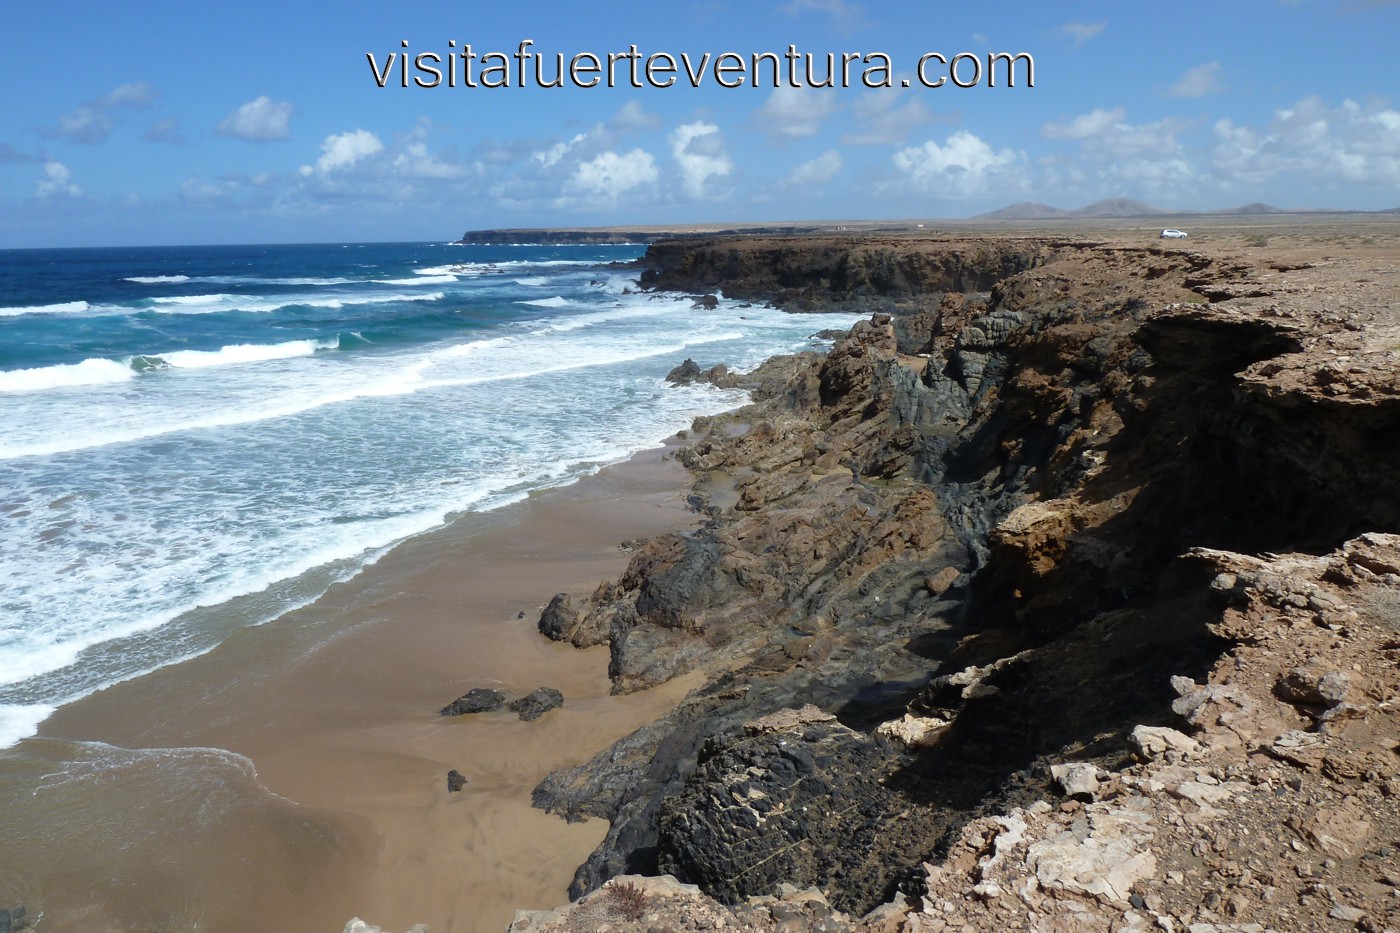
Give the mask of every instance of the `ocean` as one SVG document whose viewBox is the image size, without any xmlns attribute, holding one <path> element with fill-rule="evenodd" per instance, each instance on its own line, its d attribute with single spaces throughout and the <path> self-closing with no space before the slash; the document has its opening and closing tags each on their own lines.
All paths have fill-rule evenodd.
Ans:
<svg viewBox="0 0 1400 933">
<path fill-rule="evenodd" d="M 489 247 L 420 243 L 0 251 L 0 748 L 30 736 L 53 709 L 116 683 L 207 652 L 240 628 L 271 623 L 374 562 L 395 544 L 472 511 L 488 510 L 572 480 L 659 443 L 701 415 L 742 404 L 740 392 L 667 384 L 662 377 L 686 357 L 745 370 L 775 354 L 824 346 L 813 334 L 854 317 L 794 314 L 725 300 L 705 311 L 686 296 L 636 293 L 635 272 L 614 265 L 641 256 L 643 247 Z"/>
</svg>

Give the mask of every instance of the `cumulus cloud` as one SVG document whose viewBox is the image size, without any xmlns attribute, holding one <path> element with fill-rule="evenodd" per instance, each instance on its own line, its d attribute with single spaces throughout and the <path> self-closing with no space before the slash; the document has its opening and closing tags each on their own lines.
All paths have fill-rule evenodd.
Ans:
<svg viewBox="0 0 1400 933">
<path fill-rule="evenodd" d="M 36 196 L 43 198 L 59 196 L 76 196 L 81 194 L 81 188 L 72 182 L 71 171 L 60 162 L 50 160 L 43 165 L 43 175 L 36 185 Z"/>
<path fill-rule="evenodd" d="M 1058 27 L 1054 31 L 1058 34 L 1067 38 L 1077 47 L 1101 34 L 1108 25 L 1107 20 L 1097 22 L 1071 22 Z"/>
<path fill-rule="evenodd" d="M 421 141 L 406 142 L 391 163 L 399 176 L 410 178 L 447 180 L 460 178 L 468 175 L 468 168 L 458 163 L 448 161 L 430 152 L 426 143 Z"/>
<path fill-rule="evenodd" d="M 221 136 L 256 142 L 284 140 L 290 138 L 289 123 L 294 106 L 289 102 L 275 102 L 263 95 L 245 103 L 225 117 L 217 126 L 216 133 Z"/>
<path fill-rule="evenodd" d="M 786 139 L 797 139 L 815 135 L 821 124 L 836 108 L 834 96 L 817 89 L 799 88 L 782 86 L 774 89 L 764 104 L 755 114 L 765 131 L 773 136 Z"/>
<path fill-rule="evenodd" d="M 1130 124 L 1123 106 L 1110 109 L 1099 108 L 1062 122 L 1050 122 L 1042 126 L 1041 135 L 1047 139 L 1072 141 L 1080 143 L 1077 169 L 1068 172 L 1085 195 L 1100 194 L 1106 191 L 1131 190 L 1141 195 L 1179 193 L 1184 186 L 1197 180 L 1199 174 L 1184 154 L 1178 136 L 1187 126 L 1182 120 L 1172 118 L 1141 124 Z M 1054 181 L 1053 172 L 1047 184 L 1062 189 L 1066 184 Z"/>
<path fill-rule="evenodd" d="M 384 149 L 383 142 L 374 134 L 361 128 L 346 133 L 329 135 L 322 143 L 322 154 L 314 166 L 303 165 L 299 171 L 304 175 L 309 175 L 315 172 L 326 174 L 345 169 L 368 157 L 380 152 Z"/>
<path fill-rule="evenodd" d="M 711 180 L 727 177 L 733 171 L 733 163 L 724 149 L 722 134 L 716 125 L 700 121 L 679 125 L 670 135 L 669 139 L 672 155 L 679 168 L 683 190 L 692 198 L 706 198 Z"/>
<path fill-rule="evenodd" d="M 1217 60 L 1189 69 L 1167 92 L 1168 96 L 1182 98 L 1199 98 L 1222 91 L 1223 68 Z"/>
<path fill-rule="evenodd" d="M 1172 117 L 1146 124 L 1130 124 L 1126 122 L 1126 111 L 1122 106 L 1109 110 L 1099 108 L 1061 123 L 1050 122 L 1042 125 L 1042 136 L 1048 139 L 1070 140 L 1086 143 L 1086 154 L 1095 158 L 1109 156 L 1120 157 L 1154 153 L 1176 153 L 1180 148 L 1176 135 L 1185 127 L 1182 122 Z"/>
<path fill-rule="evenodd" d="M 920 146 L 908 147 L 895 153 L 893 157 L 894 165 L 909 186 L 919 193 L 952 197 L 968 197 L 992 193 L 1007 193 L 1025 188 L 1025 179 L 1023 170 L 1024 156 L 1009 149 L 995 150 L 987 143 L 969 131 L 963 130 L 950 135 L 942 146 L 931 140 Z"/>
<path fill-rule="evenodd" d="M 1213 166 L 1222 183 L 1228 186 L 1252 186 L 1280 177 L 1295 176 L 1317 184 L 1342 182 L 1395 187 L 1400 185 L 1400 111 L 1382 106 L 1364 107 L 1349 100 L 1334 108 L 1312 95 L 1287 108 L 1277 110 L 1267 127 L 1252 128 L 1223 119 L 1214 124 Z"/>
<path fill-rule="evenodd" d="M 660 176 L 653 156 L 639 147 L 624 154 L 606 151 L 576 166 L 567 186 L 568 191 L 592 200 L 616 203 L 623 195 L 640 187 L 654 184 Z"/>
<path fill-rule="evenodd" d="M 801 186 L 815 186 L 828 183 L 839 173 L 843 166 L 843 159 L 836 150 L 828 150 L 812 160 L 800 164 L 789 173 L 787 180 L 790 184 Z"/>
</svg>

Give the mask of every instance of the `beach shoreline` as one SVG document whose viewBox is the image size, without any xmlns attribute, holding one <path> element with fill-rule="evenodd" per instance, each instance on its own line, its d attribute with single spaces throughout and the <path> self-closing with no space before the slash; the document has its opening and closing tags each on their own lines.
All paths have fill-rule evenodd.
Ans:
<svg viewBox="0 0 1400 933">
<path fill-rule="evenodd" d="M 548 907 L 563 900 L 569 880 L 607 829 L 601 820 L 573 824 L 530 807 L 530 791 L 548 772 L 578 763 L 673 706 L 691 685 L 686 680 L 625 698 L 610 696 L 605 648 L 582 651 L 548 641 L 536 631 L 540 608 L 557 592 L 585 593 L 626 566 L 622 542 L 692 526 L 697 518 L 684 501 L 694 477 L 671 458 L 679 436 L 589 476 L 492 511 L 463 515 L 445 527 L 405 540 L 360 574 L 272 624 L 244 629 L 212 651 L 62 706 L 28 739 L 0 757 L 0 782 L 17 798 L 41 771 L 64 776 L 32 788 L 17 841 L 34 840 L 35 848 L 12 848 L 0 876 L 13 879 L 3 897 L 44 913 L 45 929 L 173 929 L 197 915 L 200 929 L 305 931 L 337 927 L 355 913 L 392 928 L 426 922 L 432 930 L 500 930 L 520 907 Z M 106 812 L 89 798 L 83 819 L 120 850 L 122 836 L 139 836 L 147 847 L 117 859 L 75 839 L 39 846 L 45 832 L 72 814 L 74 795 L 101 781 L 120 780 L 128 790 L 113 802 L 144 811 L 140 820 Z M 437 710 L 478 685 L 521 696 L 543 685 L 563 691 L 564 706 L 531 723 L 507 711 L 443 718 Z M 90 749 L 167 750 L 178 757 L 174 790 L 151 772 L 153 751 L 91 763 Z M 452 768 L 468 778 L 464 792 L 449 795 L 445 778 Z M 190 821 L 219 810 L 194 836 Z M 284 873 L 279 880 L 257 865 L 263 859 Z M 46 871 L 72 889 L 52 891 Z M 272 854 L 301 853 L 294 865 Z"/>
</svg>

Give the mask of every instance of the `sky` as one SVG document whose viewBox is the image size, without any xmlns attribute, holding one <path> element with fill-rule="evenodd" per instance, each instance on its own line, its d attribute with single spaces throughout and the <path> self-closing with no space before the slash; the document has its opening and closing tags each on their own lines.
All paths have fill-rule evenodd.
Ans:
<svg viewBox="0 0 1400 933">
<path fill-rule="evenodd" d="M 1211 210 L 1264 201 L 1287 210 L 1400 208 L 1400 0 L 1235 0 L 1232 2 L 933 3 L 923 0 L 672 0 L 665 2 L 11 2 L 4 9 L 4 68 L 0 70 L 0 247 L 453 240 L 471 228 L 965 217 L 1023 200 L 1076 208 L 1110 196 L 1134 198 L 1171 210 Z M 822 83 L 828 55 L 850 58 L 849 87 L 810 87 L 805 67 Z M 642 87 L 631 87 L 631 59 L 616 59 L 616 87 L 606 87 L 606 55 L 636 46 Z M 676 83 L 664 88 L 646 82 L 648 56 L 670 55 Z M 1027 54 L 1034 62 L 1033 88 L 1024 57 L 1008 87 L 1005 64 L 987 69 L 988 53 Z M 473 88 L 446 71 L 470 44 Z M 408 88 L 397 55 L 431 67 L 436 54 L 443 76 L 434 88 L 432 73 L 408 68 Z M 782 62 L 775 88 L 768 58 L 754 76 L 752 56 L 775 52 Z M 529 39 L 525 87 L 512 56 Z M 959 87 L 932 52 L 951 60 L 960 53 Z M 604 73 L 591 88 L 587 54 L 599 57 Z M 565 61 L 565 87 L 539 87 Z M 655 58 L 654 84 L 667 82 L 666 57 Z"/>
</svg>

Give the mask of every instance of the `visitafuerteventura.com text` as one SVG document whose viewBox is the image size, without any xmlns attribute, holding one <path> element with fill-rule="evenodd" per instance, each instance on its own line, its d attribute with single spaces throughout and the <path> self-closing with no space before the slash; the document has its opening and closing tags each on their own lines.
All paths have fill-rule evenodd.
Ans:
<svg viewBox="0 0 1400 933">
<path fill-rule="evenodd" d="M 451 39 L 444 50 L 414 52 L 403 39 L 400 48 L 381 57 L 370 51 L 365 53 L 377 87 L 458 88 L 645 88 L 700 87 L 710 84 L 725 88 L 831 88 L 835 87 L 910 88 L 1034 87 L 1034 58 L 1027 52 L 954 53 L 926 52 L 899 73 L 891 56 L 882 52 L 804 52 L 789 44 L 785 52 L 723 53 L 658 52 L 644 53 L 634 44 L 618 51 L 565 53 L 536 51 L 532 39 L 522 39 L 514 51 L 480 51 Z"/>
</svg>

